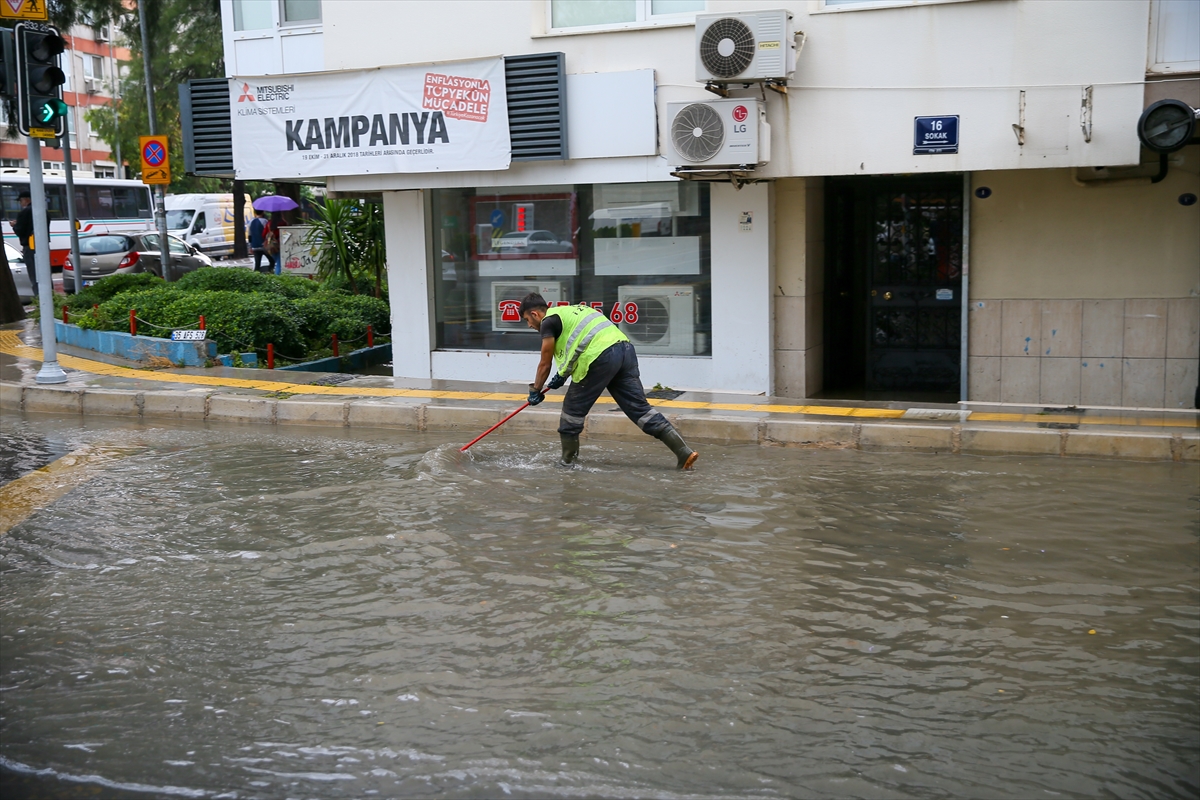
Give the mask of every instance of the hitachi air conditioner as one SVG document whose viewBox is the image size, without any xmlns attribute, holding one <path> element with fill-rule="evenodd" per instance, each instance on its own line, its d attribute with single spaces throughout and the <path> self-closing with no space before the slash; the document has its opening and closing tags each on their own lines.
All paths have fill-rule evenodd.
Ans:
<svg viewBox="0 0 1200 800">
<path fill-rule="evenodd" d="M 696 80 L 701 82 L 732 83 L 777 80 L 785 80 L 795 72 L 796 46 L 792 24 L 792 14 L 785 10 L 764 10 L 722 14 L 705 14 L 696 16 Z"/>
<path fill-rule="evenodd" d="M 698 299 L 692 286 L 666 285 L 638 286 L 628 285 L 618 287 L 618 296 L 623 317 L 619 327 L 629 337 L 639 355 L 693 355 L 695 351 L 697 311 Z M 628 322 L 630 303 L 635 307 L 635 321 Z"/>
<path fill-rule="evenodd" d="M 569 293 L 566 284 L 560 281 L 501 282 L 491 283 L 492 301 L 492 331 L 513 331 L 534 333 L 520 317 L 519 308 L 522 299 L 530 293 L 539 293 L 551 306 L 569 301 Z"/>
<path fill-rule="evenodd" d="M 713 99 L 691 103 L 667 103 L 667 113 L 669 122 L 667 155 L 671 166 L 717 168 L 752 168 L 769 160 L 769 127 L 765 119 L 765 110 L 758 99 Z"/>
</svg>

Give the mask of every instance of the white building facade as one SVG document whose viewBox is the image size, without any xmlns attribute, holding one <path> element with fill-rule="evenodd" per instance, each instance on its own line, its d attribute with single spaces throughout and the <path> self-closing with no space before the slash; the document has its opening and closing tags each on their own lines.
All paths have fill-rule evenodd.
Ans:
<svg viewBox="0 0 1200 800">
<path fill-rule="evenodd" d="M 567 159 L 513 162 L 506 170 L 330 174 L 327 188 L 347 196 L 378 195 L 384 203 L 397 378 L 528 382 L 536 363 L 537 336 L 511 319 L 511 299 L 534 287 L 552 301 L 591 303 L 621 323 L 637 344 L 645 384 L 779 396 L 1169 408 L 1194 408 L 1200 361 L 1200 146 L 1189 144 L 1162 163 L 1139 143 L 1135 125 L 1147 104 L 1168 96 L 1200 107 L 1199 3 L 1194 0 L 794 0 L 776 2 L 701 0 L 473 0 L 427 3 L 224 1 L 226 60 L 230 76 L 280 75 L 559 52 L 565 54 Z M 697 76 L 697 14 L 742 15 L 777 9 L 788 11 L 799 50 L 795 71 L 783 86 L 729 84 L 735 115 L 764 110 L 759 151 L 770 158 L 755 169 L 680 181 L 670 144 L 677 105 L 718 101 Z M 956 126 L 957 147 L 925 150 L 922 132 Z"/>
</svg>

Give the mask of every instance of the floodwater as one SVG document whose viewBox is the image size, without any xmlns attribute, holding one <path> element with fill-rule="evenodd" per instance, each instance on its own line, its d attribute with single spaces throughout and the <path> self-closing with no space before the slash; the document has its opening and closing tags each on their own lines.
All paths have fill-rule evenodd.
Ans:
<svg viewBox="0 0 1200 800">
<path fill-rule="evenodd" d="M 559 468 L 553 438 L 492 436 L 461 457 L 450 437 L 401 433 L 100 425 L 7 416 L 3 445 L 52 454 L 87 444 L 122 447 L 123 458 L 0 537 L 0 766 L 9 785 L 35 796 L 151 796 L 257 798 L 442 797 L 686 798 L 1195 797 L 1200 791 L 1200 469 L 1195 465 L 933 456 L 747 447 L 703 447 L 699 471 L 681 475 L 659 443 L 585 443 L 581 468 Z"/>
</svg>

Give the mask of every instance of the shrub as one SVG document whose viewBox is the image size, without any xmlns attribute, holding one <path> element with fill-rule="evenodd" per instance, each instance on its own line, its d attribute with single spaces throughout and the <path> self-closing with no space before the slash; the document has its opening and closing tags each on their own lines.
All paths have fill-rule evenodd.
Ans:
<svg viewBox="0 0 1200 800">
<path fill-rule="evenodd" d="M 140 335 L 168 337 L 172 329 L 193 328 L 203 314 L 210 337 L 222 352 L 265 351 L 267 343 L 273 343 L 280 358 L 300 361 L 329 347 L 332 333 L 348 344 L 364 343 L 368 323 L 381 336 L 390 331 L 389 304 L 374 297 L 322 290 L 312 281 L 294 276 L 267 276 L 242 269 L 201 269 L 170 285 L 149 275 L 127 275 L 108 277 L 81 295 L 77 317 L 72 319 L 79 327 L 127 332 L 130 309 L 136 309 Z M 108 295 L 93 312 L 91 305 L 104 295 Z M 125 291 L 113 292 L 124 285 Z"/>
<path fill-rule="evenodd" d="M 377 334 L 384 335 L 390 330 L 390 313 L 387 303 L 377 298 L 361 295 L 348 295 L 332 292 L 321 292 L 295 302 L 296 313 L 303 333 L 311 348 L 316 349 L 328 346 L 331 334 L 336 333 L 341 341 L 357 344 L 360 339 L 365 342 L 367 324 L 372 325 Z"/>
<path fill-rule="evenodd" d="M 96 311 L 73 320 L 79 327 L 106 330 L 128 331 L 130 309 L 136 309 L 138 317 L 146 323 L 162 326 L 163 312 L 179 295 L 178 289 L 161 281 L 162 286 L 146 289 L 136 289 L 119 294 L 102 303 Z M 138 331 L 145 335 L 158 336 L 169 335 L 169 331 L 147 329 Z"/>
<path fill-rule="evenodd" d="M 269 275 L 245 269 L 233 268 L 213 268 L 196 270 L 183 276 L 175 285 L 189 291 L 234 291 L 244 293 L 272 293 L 295 299 L 309 296 L 321 287 L 316 281 L 291 275 Z"/>
<path fill-rule="evenodd" d="M 90 308 L 94 305 L 103 303 L 121 293 L 165 285 L 163 280 L 149 273 L 114 274 L 99 280 L 94 285 L 83 288 L 79 293 L 67 296 L 65 304 L 72 311 Z"/>
</svg>

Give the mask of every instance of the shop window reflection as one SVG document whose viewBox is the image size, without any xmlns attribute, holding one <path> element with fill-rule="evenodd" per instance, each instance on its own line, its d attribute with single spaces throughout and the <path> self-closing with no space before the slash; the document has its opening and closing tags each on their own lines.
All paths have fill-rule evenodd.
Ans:
<svg viewBox="0 0 1200 800">
<path fill-rule="evenodd" d="M 620 325 L 643 355 L 707 356 L 711 354 L 711 279 L 708 186 L 702 183 L 664 183 L 437 190 L 433 195 L 432 212 L 439 235 L 435 237 L 437 346 L 442 349 L 537 350 L 541 340 L 520 321 L 516 304 L 529 291 L 539 292 L 552 304 L 587 303 Z"/>
</svg>

